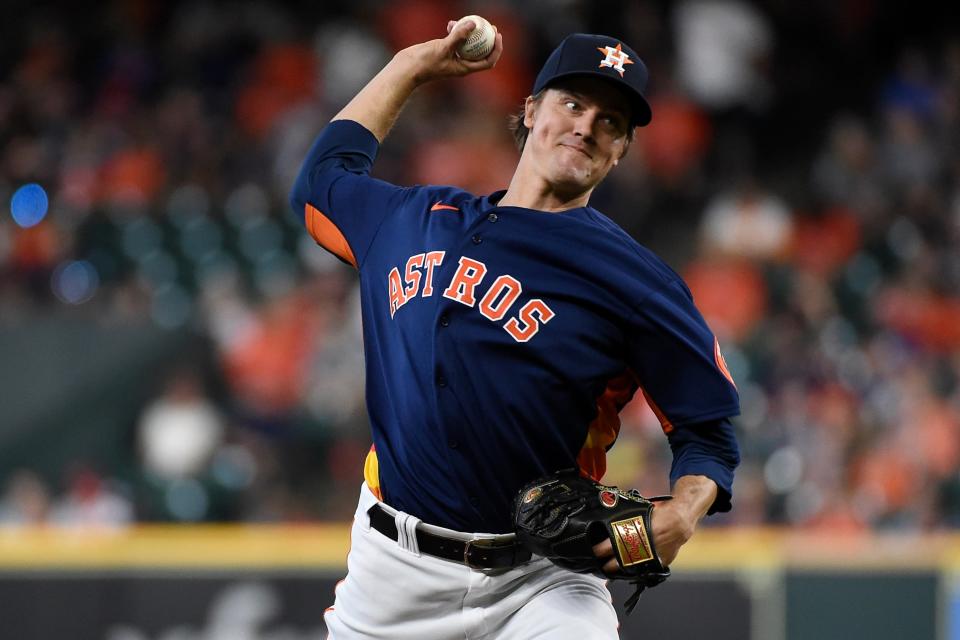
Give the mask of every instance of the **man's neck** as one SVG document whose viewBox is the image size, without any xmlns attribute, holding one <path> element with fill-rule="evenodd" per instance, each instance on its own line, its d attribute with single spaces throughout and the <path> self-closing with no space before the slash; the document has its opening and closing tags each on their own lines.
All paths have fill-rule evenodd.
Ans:
<svg viewBox="0 0 960 640">
<path fill-rule="evenodd" d="M 563 191 L 548 183 L 533 172 L 526 169 L 526 163 L 521 160 L 511 180 L 509 187 L 499 202 L 497 206 L 513 206 L 549 212 L 559 212 L 587 206 L 592 191 L 572 193 Z"/>
</svg>

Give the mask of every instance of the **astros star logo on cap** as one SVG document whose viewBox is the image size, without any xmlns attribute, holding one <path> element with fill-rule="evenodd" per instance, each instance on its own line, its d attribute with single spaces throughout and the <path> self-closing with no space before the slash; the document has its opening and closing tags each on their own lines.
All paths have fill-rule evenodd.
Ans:
<svg viewBox="0 0 960 640">
<path fill-rule="evenodd" d="M 618 71 L 622 78 L 624 74 L 624 65 L 633 63 L 628 54 L 622 50 L 620 42 L 616 47 L 607 46 L 605 47 L 597 47 L 597 50 L 604 54 L 605 58 L 601 61 L 599 67 L 610 67 Z"/>
</svg>

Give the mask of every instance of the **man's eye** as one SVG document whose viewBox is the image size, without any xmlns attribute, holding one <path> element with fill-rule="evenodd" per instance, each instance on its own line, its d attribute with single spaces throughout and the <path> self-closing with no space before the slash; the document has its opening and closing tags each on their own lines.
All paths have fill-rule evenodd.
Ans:
<svg viewBox="0 0 960 640">
<path fill-rule="evenodd" d="M 579 107 L 578 103 L 572 100 L 567 100 L 564 104 L 568 109 L 573 110 L 577 110 Z"/>
<path fill-rule="evenodd" d="M 602 118 L 602 120 L 605 126 L 611 129 L 618 131 L 626 128 L 622 120 L 616 117 L 607 116 Z"/>
</svg>

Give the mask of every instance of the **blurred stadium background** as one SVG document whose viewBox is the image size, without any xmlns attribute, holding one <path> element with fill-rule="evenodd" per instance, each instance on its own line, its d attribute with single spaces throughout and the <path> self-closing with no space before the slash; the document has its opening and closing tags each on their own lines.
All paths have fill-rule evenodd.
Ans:
<svg viewBox="0 0 960 640">
<path fill-rule="evenodd" d="M 369 438 L 363 407 L 363 365 L 355 275 L 312 243 L 285 202 L 303 154 L 322 125 L 401 47 L 442 34 L 447 19 L 478 12 L 497 24 L 505 39 L 505 56 L 493 72 L 423 88 L 408 106 L 375 167 L 377 176 L 400 183 L 452 183 L 483 193 L 505 186 L 517 158 L 504 122 L 526 95 L 539 64 L 562 36 L 573 31 L 609 32 L 633 44 L 651 68 L 654 119 L 592 201 L 682 273 L 719 338 L 741 393 L 743 414 L 737 421 L 743 455 L 732 513 L 711 518 L 677 563 L 674 586 L 643 596 L 638 614 L 623 621 L 623 637 L 801 640 L 960 639 L 960 94 L 960 30 L 944 5 L 849 0 L 798 3 L 769 0 L 444 2 L 430 0 L 294 2 L 160 2 L 156 0 L 37 4 L 11 0 L 0 28 L 0 392 L 0 638 L 33 638 L 322 638 L 322 613 L 343 570 L 347 534 Z M 670 454 L 655 418 L 640 400 L 627 407 L 606 479 L 653 493 L 665 491 Z"/>
</svg>

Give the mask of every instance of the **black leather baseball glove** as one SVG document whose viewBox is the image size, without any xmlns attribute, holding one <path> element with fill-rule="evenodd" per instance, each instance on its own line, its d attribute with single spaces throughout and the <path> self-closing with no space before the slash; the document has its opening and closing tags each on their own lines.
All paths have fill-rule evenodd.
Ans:
<svg viewBox="0 0 960 640">
<path fill-rule="evenodd" d="M 657 554 L 651 526 L 651 514 L 656 501 L 670 499 L 669 496 L 646 499 L 635 490 L 624 491 L 616 487 L 602 485 L 580 475 L 577 470 L 564 470 L 537 480 L 521 488 L 515 500 L 515 523 L 518 539 L 534 553 L 546 557 L 557 565 L 579 573 L 589 573 L 616 580 L 628 580 L 638 588 L 625 604 L 627 614 L 631 612 L 644 589 L 658 585 L 669 577 L 671 571 L 662 564 Z M 603 573 L 602 566 L 608 560 L 595 557 L 592 547 L 606 538 L 610 538 L 619 568 L 614 574 Z"/>
</svg>

